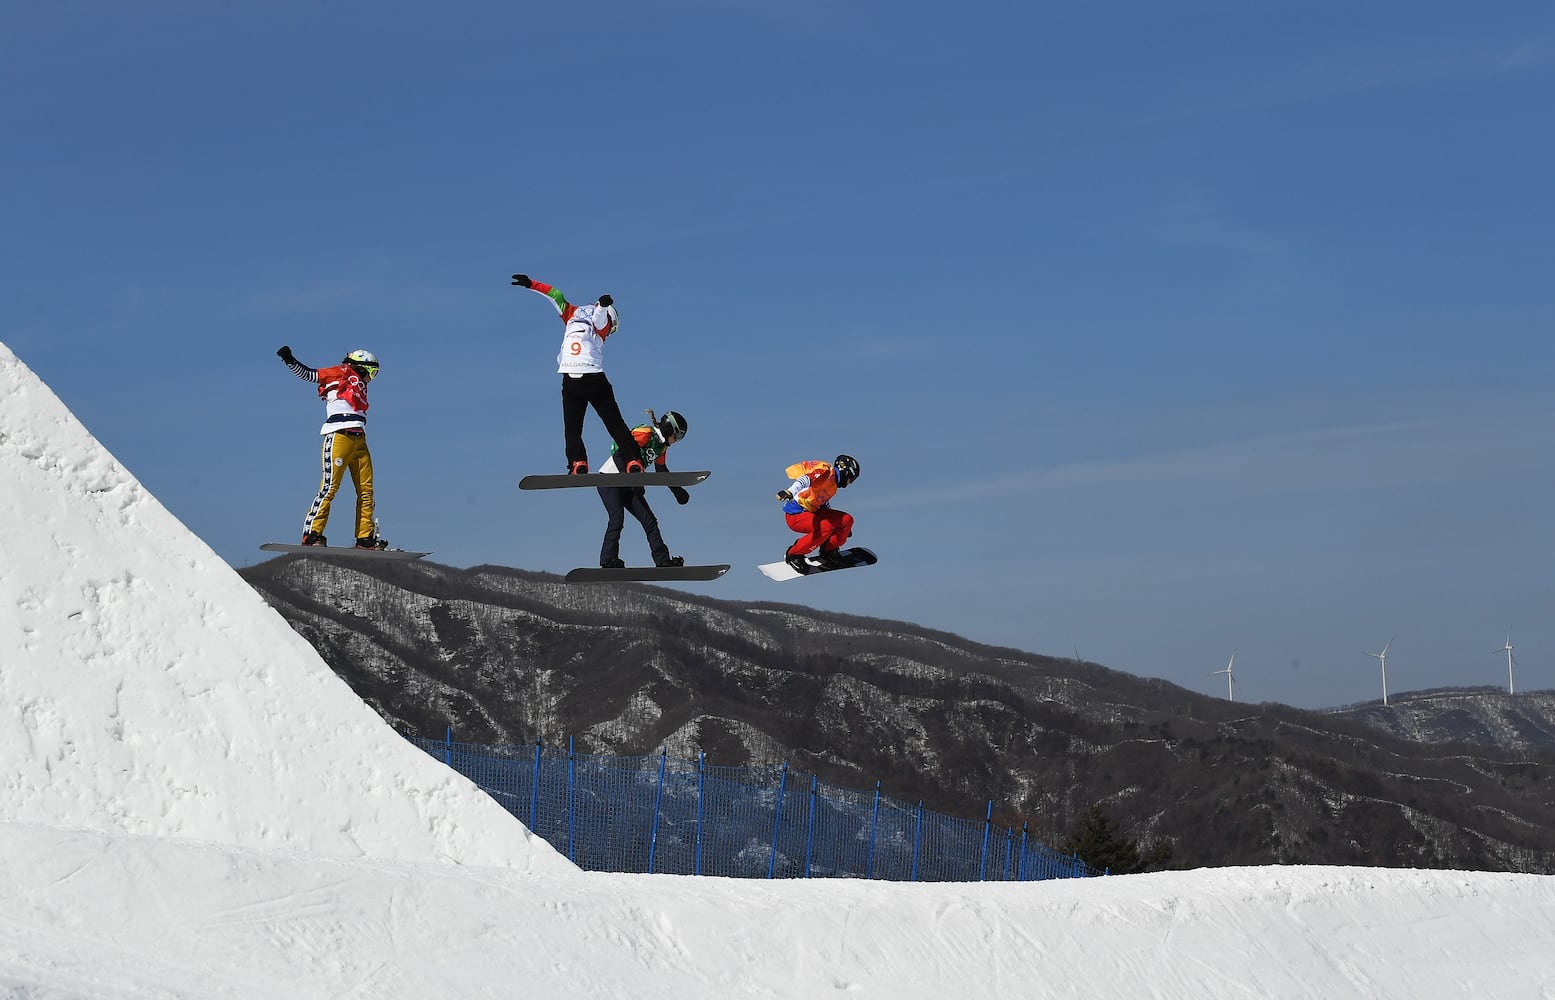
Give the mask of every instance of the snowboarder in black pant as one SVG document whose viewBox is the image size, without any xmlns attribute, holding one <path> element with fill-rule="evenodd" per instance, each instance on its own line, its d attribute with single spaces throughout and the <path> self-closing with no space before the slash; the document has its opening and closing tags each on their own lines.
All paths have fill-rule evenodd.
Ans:
<svg viewBox="0 0 1555 1000">
<path fill-rule="evenodd" d="M 613 451 L 623 457 L 625 473 L 644 472 L 643 459 L 632 433 L 621 413 L 603 366 L 604 341 L 619 330 L 619 318 L 611 296 L 602 294 L 594 305 L 571 305 L 560 290 L 522 274 L 514 274 L 512 285 L 528 288 L 548 297 L 557 308 L 565 328 L 563 343 L 558 355 L 558 371 L 562 376 L 562 401 L 566 455 L 569 474 L 587 474 L 589 467 L 582 429 L 587 407 L 592 406 L 603 422 L 615 443 Z"/>
<path fill-rule="evenodd" d="M 646 491 L 642 486 L 596 487 L 608 517 L 600 555 L 600 567 L 608 569 L 625 569 L 625 564 L 618 554 L 625 513 L 630 512 L 643 527 L 655 567 L 676 567 L 685 565 L 682 556 L 672 556 L 660 532 L 657 519 L 646 498 Z M 650 422 L 632 429 L 631 435 L 643 461 L 652 462 L 655 472 L 668 472 L 665 455 L 670 446 L 685 437 L 688 421 L 679 413 L 671 410 L 655 421 L 649 410 Z M 689 503 L 689 490 L 673 485 L 670 489 L 679 505 Z M 606 473 L 617 472 L 618 451 L 613 449 L 612 454 L 600 471 Z"/>
</svg>

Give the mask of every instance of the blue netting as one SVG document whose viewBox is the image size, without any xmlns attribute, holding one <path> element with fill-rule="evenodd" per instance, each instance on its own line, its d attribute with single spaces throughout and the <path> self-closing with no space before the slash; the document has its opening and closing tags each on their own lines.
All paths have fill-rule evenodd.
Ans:
<svg viewBox="0 0 1555 1000">
<path fill-rule="evenodd" d="M 817 783 L 812 833 L 807 860 L 809 877 L 866 877 L 869 873 L 876 793 L 852 790 Z"/>
<path fill-rule="evenodd" d="M 950 817 L 881 794 L 832 786 L 785 766 L 726 767 L 666 756 L 625 757 L 578 754 L 561 747 L 476 745 L 409 737 L 412 742 L 477 784 L 538 835 L 585 870 L 714 875 L 757 878 L 845 877 L 929 881 L 1034 880 L 1096 875 L 1078 858 L 1065 857 L 1020 833 L 979 820 Z"/>
</svg>

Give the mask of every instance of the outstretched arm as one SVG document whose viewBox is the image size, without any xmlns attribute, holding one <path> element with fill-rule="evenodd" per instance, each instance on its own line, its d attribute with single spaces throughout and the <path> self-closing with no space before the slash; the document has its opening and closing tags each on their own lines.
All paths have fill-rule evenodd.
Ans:
<svg viewBox="0 0 1555 1000">
<path fill-rule="evenodd" d="M 315 383 L 319 380 L 317 370 L 303 364 L 295 359 L 289 346 L 282 346 L 277 352 L 277 356 L 281 358 L 299 379 Z"/>
<path fill-rule="evenodd" d="M 565 315 L 567 308 L 569 304 L 564 294 L 558 289 L 544 282 L 534 280 L 523 274 L 514 274 L 512 278 L 512 285 L 528 288 L 549 298 L 557 310 L 559 314 Z"/>
</svg>

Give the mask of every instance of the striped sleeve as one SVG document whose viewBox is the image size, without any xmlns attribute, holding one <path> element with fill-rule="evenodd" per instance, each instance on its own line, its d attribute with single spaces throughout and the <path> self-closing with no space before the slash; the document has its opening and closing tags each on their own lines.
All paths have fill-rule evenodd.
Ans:
<svg viewBox="0 0 1555 1000">
<path fill-rule="evenodd" d="M 318 371 L 297 361 L 293 360 L 285 362 L 287 365 L 298 378 L 309 382 L 318 383 Z"/>
</svg>

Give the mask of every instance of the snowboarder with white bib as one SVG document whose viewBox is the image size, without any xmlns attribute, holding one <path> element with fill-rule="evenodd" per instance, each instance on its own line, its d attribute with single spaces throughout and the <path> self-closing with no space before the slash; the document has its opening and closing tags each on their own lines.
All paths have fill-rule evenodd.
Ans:
<svg viewBox="0 0 1555 1000">
<path fill-rule="evenodd" d="M 611 296 L 602 294 L 594 304 L 574 305 L 555 287 L 522 274 L 514 274 L 512 285 L 530 289 L 549 298 L 557 310 L 564 325 L 564 338 L 558 356 L 558 371 L 562 377 L 562 403 L 567 466 L 569 474 L 585 474 L 590 472 L 582 425 L 588 408 L 592 406 L 615 443 L 615 452 L 627 474 L 644 472 L 643 456 L 630 428 L 622 416 L 613 388 L 605 374 L 603 359 L 605 340 L 619 330 L 619 317 Z"/>
</svg>

